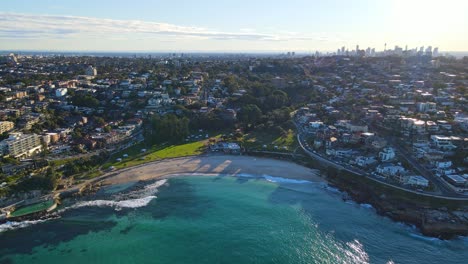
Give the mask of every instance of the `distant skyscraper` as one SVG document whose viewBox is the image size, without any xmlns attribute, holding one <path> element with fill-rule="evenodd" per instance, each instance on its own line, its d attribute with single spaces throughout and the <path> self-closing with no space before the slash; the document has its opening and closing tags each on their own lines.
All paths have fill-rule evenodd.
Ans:
<svg viewBox="0 0 468 264">
<path fill-rule="evenodd" d="M 432 46 L 428 46 L 425 50 L 424 55 L 428 56 L 432 56 Z"/>
<path fill-rule="evenodd" d="M 435 57 L 439 56 L 439 52 L 438 47 L 435 47 L 433 51 L 432 55 Z"/>
</svg>

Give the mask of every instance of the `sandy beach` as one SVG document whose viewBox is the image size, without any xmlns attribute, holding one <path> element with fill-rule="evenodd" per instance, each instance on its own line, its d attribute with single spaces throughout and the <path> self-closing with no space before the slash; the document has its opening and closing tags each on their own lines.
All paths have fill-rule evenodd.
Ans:
<svg viewBox="0 0 468 264">
<path fill-rule="evenodd" d="M 215 155 L 211 156 L 197 156 L 187 157 L 158 161 L 145 164 L 118 171 L 115 176 L 107 177 L 101 182 L 104 184 L 118 184 L 131 181 L 148 180 L 160 178 L 171 175 L 209 174 L 230 175 L 248 174 L 250 175 L 261 176 L 265 175 L 302 180 L 307 180 L 313 182 L 323 182 L 325 180 L 319 176 L 319 171 L 296 164 L 292 162 L 272 159 L 247 156 Z"/>
</svg>

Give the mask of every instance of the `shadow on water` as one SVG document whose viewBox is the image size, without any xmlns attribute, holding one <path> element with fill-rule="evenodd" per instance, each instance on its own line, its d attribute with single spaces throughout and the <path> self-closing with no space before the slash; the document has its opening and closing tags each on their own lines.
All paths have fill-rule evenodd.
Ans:
<svg viewBox="0 0 468 264">
<path fill-rule="evenodd" d="M 235 179 L 236 177 L 236 182 L 242 184 L 247 182 L 253 178 L 244 177 L 240 177 L 236 176 Z M 219 175 L 215 177 L 211 180 L 214 182 L 218 182 L 217 181 L 221 180 L 226 177 L 232 177 L 230 176 L 223 175 Z"/>
<path fill-rule="evenodd" d="M 32 254 L 35 247 L 42 246 L 51 250 L 59 244 L 73 240 L 75 237 L 93 232 L 110 231 L 117 223 L 113 221 L 102 220 L 115 213 L 112 208 L 104 208 L 88 207 L 65 212 L 60 219 L 47 221 L 47 222 L 40 224 L 40 228 L 34 225 L 29 227 L 19 229 L 0 233 L 0 263 L 9 263 L 9 259 L 4 256 L 12 254 Z"/>
<path fill-rule="evenodd" d="M 315 194 L 307 192 L 303 192 L 299 190 L 295 189 L 292 189 L 285 186 L 280 185 L 272 192 L 268 199 L 268 201 L 274 204 L 298 205 L 303 205 L 310 202 L 312 198 Z"/>
<path fill-rule="evenodd" d="M 1 258 L 0 260 L 0 264 L 13 264 L 14 262 L 9 258 L 4 258 L 0 257 Z"/>
<path fill-rule="evenodd" d="M 245 183 L 249 181 L 249 178 L 245 177 L 236 177 L 236 182 L 240 184 L 241 184 Z"/>
<path fill-rule="evenodd" d="M 193 186 L 183 179 L 178 179 L 174 178 L 169 180 L 167 186 L 161 188 L 157 195 L 157 198 L 153 202 L 157 203 L 157 206 L 149 206 L 141 208 L 140 209 L 142 213 L 148 213 L 155 219 L 163 219 L 168 217 L 191 218 L 197 218 L 201 217 L 207 209 L 213 206 L 213 202 L 207 198 L 204 198 L 197 195 Z"/>
</svg>

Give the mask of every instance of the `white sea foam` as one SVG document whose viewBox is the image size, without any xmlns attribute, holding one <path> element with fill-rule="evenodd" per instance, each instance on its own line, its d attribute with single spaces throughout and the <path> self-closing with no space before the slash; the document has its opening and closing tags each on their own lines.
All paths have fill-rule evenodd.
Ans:
<svg viewBox="0 0 468 264">
<path fill-rule="evenodd" d="M 311 183 L 310 181 L 304 180 L 299 180 L 286 178 L 278 177 L 267 175 L 262 175 L 263 178 L 268 181 L 278 183 L 293 183 L 298 184 Z"/>
<path fill-rule="evenodd" d="M 140 189 L 132 191 L 128 193 L 120 193 L 113 196 L 113 200 L 118 200 L 116 201 L 132 199 L 141 198 L 153 195 L 158 191 L 158 188 L 165 184 L 167 181 L 167 179 L 163 179 L 155 182 L 151 184 L 147 185 Z"/>
<path fill-rule="evenodd" d="M 251 174 L 243 173 L 238 173 L 240 174 L 235 174 L 236 177 L 240 177 L 251 178 L 257 178 L 259 177 Z"/>
<path fill-rule="evenodd" d="M 85 207 L 113 207 L 117 211 L 123 208 L 138 208 L 146 206 L 154 199 L 157 198 L 154 194 L 159 190 L 157 189 L 167 182 L 167 179 L 163 179 L 151 184 L 144 186 L 144 188 L 137 190 L 131 192 L 126 194 L 120 194 L 113 196 L 115 200 L 99 200 L 87 201 L 79 202 L 71 206 L 61 210 L 59 213 L 63 212 L 70 209 L 75 209 Z"/>
<path fill-rule="evenodd" d="M 368 204 L 364 203 L 359 205 L 363 208 L 370 209 L 374 209 L 372 205 L 370 204 Z"/>
<path fill-rule="evenodd" d="M 463 243 L 468 244 L 468 236 L 458 236 L 457 239 L 458 239 L 463 242 Z"/>
<path fill-rule="evenodd" d="M 157 197 L 155 196 L 148 196 L 141 198 L 124 200 L 120 201 L 106 200 L 99 200 L 87 201 L 79 202 L 75 204 L 60 211 L 61 212 L 63 212 L 70 209 L 75 209 L 85 207 L 113 207 L 117 210 L 121 210 L 123 208 L 136 208 L 143 207 L 149 204 L 149 202 L 155 198 Z"/>
<path fill-rule="evenodd" d="M 444 241 L 440 239 L 435 237 L 430 237 L 415 233 L 412 233 L 411 231 L 410 236 L 411 236 L 418 239 L 427 241 L 431 242 L 440 243 Z"/>
<path fill-rule="evenodd" d="M 79 202 L 71 206 L 62 209 L 57 212 L 59 214 L 69 210 L 74 209 L 86 207 L 113 207 L 117 211 L 118 211 L 124 208 L 137 208 L 147 206 L 156 196 L 152 195 L 156 193 L 158 188 L 165 184 L 168 180 L 164 179 L 156 182 L 152 184 L 150 184 L 139 190 L 134 191 L 127 194 L 119 195 L 114 196 L 114 198 L 118 197 L 122 199 L 108 200 L 101 200 L 85 201 Z M 22 228 L 47 221 L 47 219 L 43 220 L 26 221 L 16 222 L 7 222 L 3 224 L 0 224 L 0 233 L 5 231 L 17 229 Z"/>
<path fill-rule="evenodd" d="M 328 191 L 334 193 L 342 194 L 340 193 L 342 193 L 338 188 L 332 187 L 328 185 L 327 184 L 324 188 Z"/>
<path fill-rule="evenodd" d="M 259 176 L 245 173 L 241 173 L 233 175 L 237 177 L 250 178 L 262 178 L 270 182 L 279 183 L 293 183 L 298 184 L 311 183 L 310 181 L 304 180 L 299 180 L 274 176 L 268 175 L 263 175 Z"/>
<path fill-rule="evenodd" d="M 29 226 L 47 221 L 47 219 L 43 220 L 26 221 L 16 222 L 7 222 L 3 224 L 0 224 L 0 233 L 10 230 L 11 230 L 28 227 Z"/>
</svg>

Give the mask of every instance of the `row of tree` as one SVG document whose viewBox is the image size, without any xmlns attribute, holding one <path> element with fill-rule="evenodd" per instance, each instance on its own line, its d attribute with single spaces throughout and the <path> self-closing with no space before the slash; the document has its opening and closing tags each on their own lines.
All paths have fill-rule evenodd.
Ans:
<svg viewBox="0 0 468 264">
<path fill-rule="evenodd" d="M 168 142 L 168 141 L 173 142 L 181 141 L 186 138 L 189 134 L 189 119 L 186 117 L 179 117 L 174 114 L 168 114 L 166 115 L 156 115 L 151 118 L 150 124 L 149 128 L 146 129 L 146 133 L 145 137 L 148 143 L 152 145 L 157 143 Z"/>
</svg>

